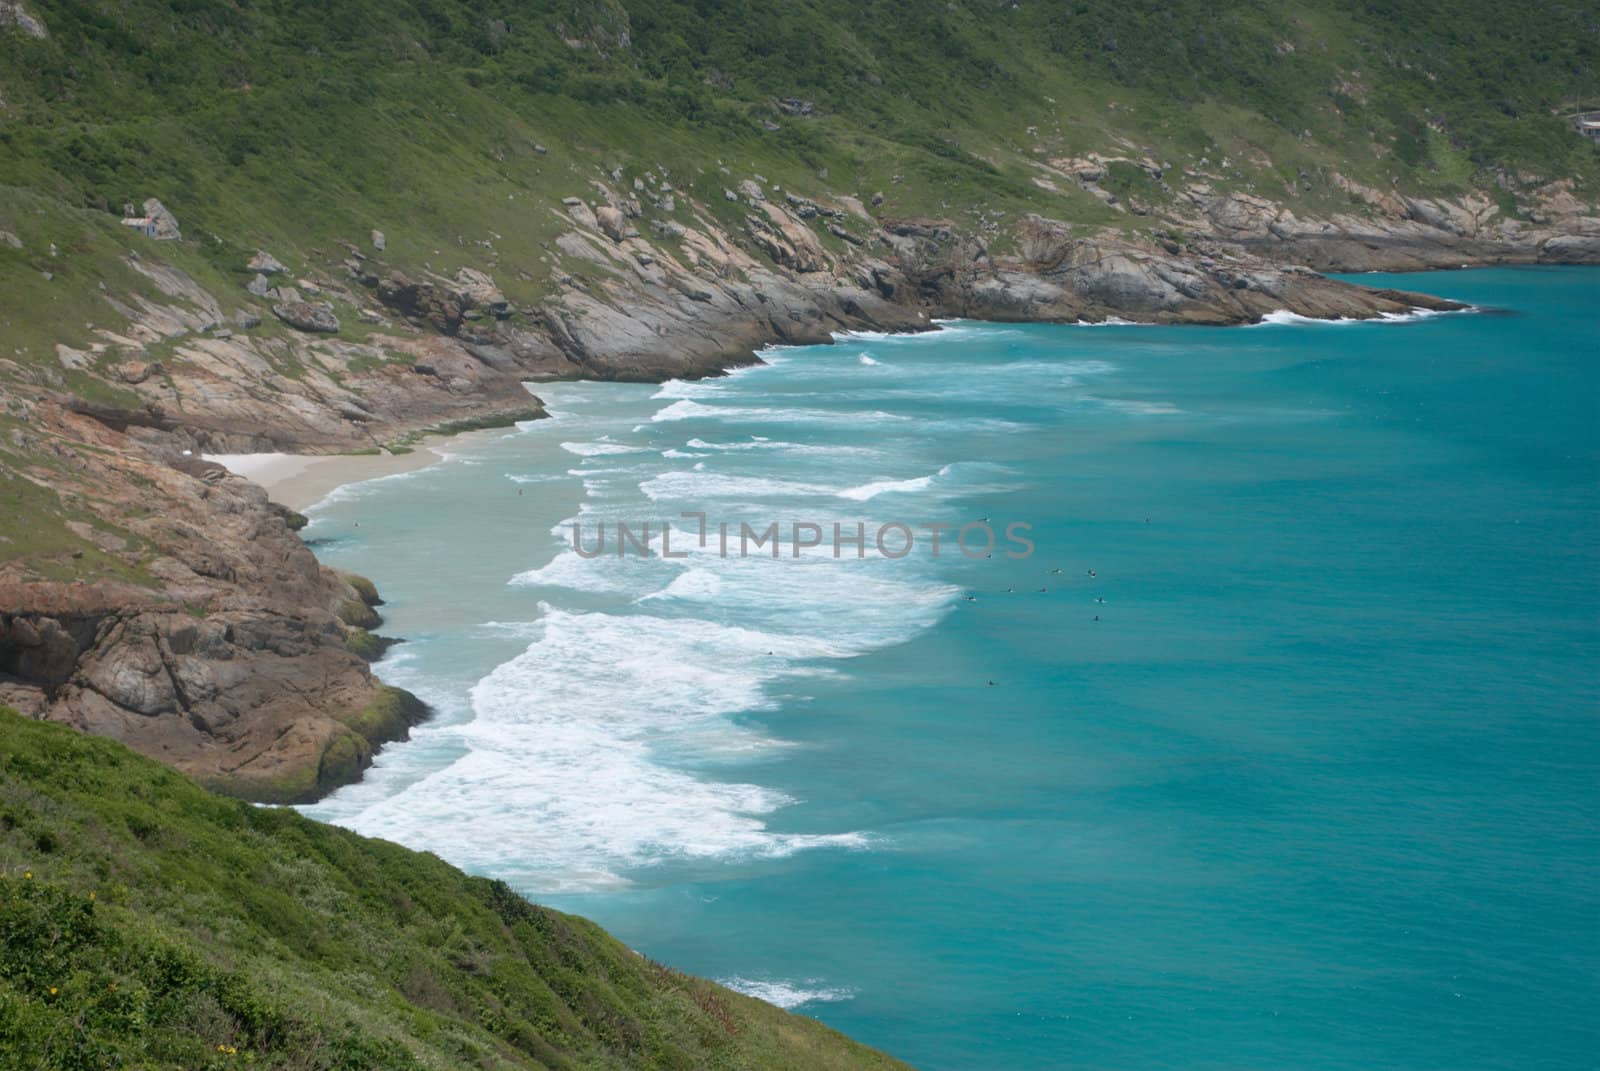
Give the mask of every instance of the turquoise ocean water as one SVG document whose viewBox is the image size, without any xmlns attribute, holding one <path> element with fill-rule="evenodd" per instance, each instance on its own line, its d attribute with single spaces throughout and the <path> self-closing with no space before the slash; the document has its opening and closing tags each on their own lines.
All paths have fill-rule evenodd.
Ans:
<svg viewBox="0 0 1600 1071">
<path fill-rule="evenodd" d="M 436 853 L 603 924 L 643 953 L 793 1007 L 928 1069 L 1049 1068 L 1572 1069 L 1600 1063 L 1600 273 L 1580 269 L 1498 270 L 1361 279 L 1459 297 L 1488 311 L 1368 325 L 1284 322 L 1238 329 L 953 325 L 927 336 L 842 336 L 837 345 L 773 351 L 767 365 L 701 384 L 561 384 L 541 390 L 556 419 L 446 444 L 452 456 L 430 469 L 343 488 L 311 512 L 320 556 L 379 581 L 390 633 L 407 637 L 381 671 L 435 704 L 440 716 L 311 814 Z M 675 530 L 674 560 L 577 556 L 566 523 L 653 522 L 691 509 L 736 524 L 818 523 L 826 541 L 798 558 L 726 557 Z M 990 559 L 919 545 L 903 559 L 831 557 L 831 525 L 967 523 L 982 517 L 1002 535 Z M 1002 528 L 1029 523 L 1032 557 L 1008 559 Z"/>
</svg>

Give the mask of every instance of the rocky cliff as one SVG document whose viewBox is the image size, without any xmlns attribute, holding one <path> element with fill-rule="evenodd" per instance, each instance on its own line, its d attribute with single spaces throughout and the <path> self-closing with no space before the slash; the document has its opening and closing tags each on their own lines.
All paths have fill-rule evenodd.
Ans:
<svg viewBox="0 0 1600 1071">
<path fill-rule="evenodd" d="M 1416 20 L 1398 8 L 1214 9 L 1210 4 L 949 5 L 900 11 L 821 0 L 714 10 L 666 0 L 612 0 L 589 9 L 520 0 L 495 17 L 455 0 L 416 10 L 366 1 L 286 9 L 132 1 L 112 6 L 0 1 L 0 697 L 27 713 L 117 738 L 227 791 L 257 799 L 308 799 L 350 778 L 423 712 L 368 671 L 377 593 L 322 568 L 259 489 L 195 458 L 207 452 L 404 450 L 417 435 L 539 418 L 538 382 L 569 378 L 644 380 L 717 374 L 770 344 L 826 342 L 838 329 L 924 330 L 939 318 L 1237 324 L 1283 309 L 1313 317 L 1373 317 L 1451 303 L 1331 280 L 1318 271 L 1600 261 L 1596 157 L 1561 111 L 1593 83 L 1579 14 L 1531 9 L 1503 39 L 1462 41 L 1459 20 Z"/>
<path fill-rule="evenodd" d="M 117 739 L 223 790 L 258 800 L 306 800 L 359 775 L 378 745 L 402 737 L 422 712 L 415 699 L 382 686 L 355 651 L 376 620 L 376 593 L 321 567 L 293 531 L 293 519 L 253 485 L 195 457 L 201 452 L 330 451 L 399 447 L 419 431 L 505 423 L 542 414 L 525 384 L 570 377 L 646 380 L 715 374 L 770 343 L 825 343 L 839 329 L 921 330 L 940 317 L 1066 322 L 1107 319 L 1220 325 L 1249 322 L 1280 308 L 1313 317 L 1364 317 L 1456 305 L 1423 295 L 1350 286 L 1292 262 L 1307 258 L 1328 267 L 1404 267 L 1462 261 L 1594 262 L 1600 255 L 1600 222 L 1558 196 L 1544 225 L 1493 223 L 1479 205 L 1382 201 L 1363 214 L 1311 222 L 1255 195 L 1209 196 L 1201 183 L 1143 232 L 1077 226 L 1030 214 L 1009 222 L 885 217 L 850 195 L 800 197 L 746 178 L 713 211 L 652 177 L 630 189 L 614 177 L 561 204 L 549 297 L 531 308 L 513 305 L 485 266 L 443 276 L 386 252 L 381 234 L 293 271 L 266 250 L 240 264 L 236 291 L 209 289 L 153 247 L 123 256 L 133 288 L 101 293 L 107 321 L 82 349 L 61 345 L 51 366 L 0 360 L 7 435 L 0 452 L 17 508 L 8 540 L 31 544 L 0 567 L 0 698 L 28 713 Z"/>
</svg>

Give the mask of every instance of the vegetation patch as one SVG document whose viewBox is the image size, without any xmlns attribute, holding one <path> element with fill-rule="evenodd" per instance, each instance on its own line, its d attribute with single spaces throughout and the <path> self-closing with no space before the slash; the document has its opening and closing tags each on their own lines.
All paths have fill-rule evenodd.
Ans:
<svg viewBox="0 0 1600 1071">
<path fill-rule="evenodd" d="M 582 919 L 532 905 L 503 883 L 468 876 L 435 857 L 310 821 L 291 810 L 256 806 L 210 794 L 171 770 L 115 744 L 0 709 L 0 1069 L 262 1068 L 320 1071 L 423 1068 L 862 1069 L 903 1066 L 810 1020 L 654 964 Z"/>
</svg>

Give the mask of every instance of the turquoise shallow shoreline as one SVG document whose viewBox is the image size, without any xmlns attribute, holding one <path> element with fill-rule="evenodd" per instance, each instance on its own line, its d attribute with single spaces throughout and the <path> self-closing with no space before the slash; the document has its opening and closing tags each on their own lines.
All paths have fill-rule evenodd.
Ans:
<svg viewBox="0 0 1600 1071">
<path fill-rule="evenodd" d="M 311 814 L 420 847 L 598 921 L 645 954 L 789 1005 L 925 1068 L 1573 1068 L 1593 1065 L 1600 980 L 1600 377 L 1593 312 L 1600 274 L 1588 269 L 1488 269 L 1355 279 L 1461 298 L 1488 311 L 1382 324 L 1275 324 L 1233 329 L 957 325 L 932 336 L 843 338 L 836 346 L 775 351 L 772 364 L 695 385 L 568 384 L 541 391 L 557 418 L 470 445 L 430 468 L 342 489 L 310 512 L 320 557 L 376 578 L 398 646 L 381 672 L 436 704 L 441 717 Z M 561 522 L 667 518 L 692 508 L 735 521 L 1028 521 L 1037 550 L 1031 559 L 782 560 L 586 561 L 564 551 Z"/>
</svg>

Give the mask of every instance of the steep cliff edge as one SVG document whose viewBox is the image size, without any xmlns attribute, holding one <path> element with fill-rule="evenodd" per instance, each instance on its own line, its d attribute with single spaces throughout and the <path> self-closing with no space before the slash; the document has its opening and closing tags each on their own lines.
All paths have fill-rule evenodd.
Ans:
<svg viewBox="0 0 1600 1071">
<path fill-rule="evenodd" d="M 7 509 L 0 540 L 29 550 L 0 563 L 0 699 L 33 716 L 58 721 L 123 742 L 230 794 L 271 802 L 304 802 L 359 776 L 377 745 L 403 737 L 424 712 L 415 698 L 377 682 L 350 641 L 378 622 L 371 585 L 321 567 L 293 532 L 288 512 L 270 505 L 261 489 L 214 466 L 181 459 L 167 464 L 94 419 L 45 403 L 33 406 L 0 453 L 0 503 Z"/>
</svg>

